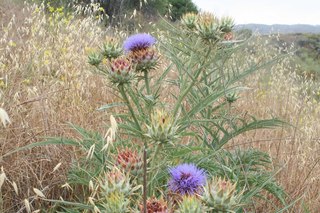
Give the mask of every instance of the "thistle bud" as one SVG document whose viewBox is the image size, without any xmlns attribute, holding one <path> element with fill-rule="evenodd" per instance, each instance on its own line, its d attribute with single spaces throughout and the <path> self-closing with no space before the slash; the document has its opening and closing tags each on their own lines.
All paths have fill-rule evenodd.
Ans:
<svg viewBox="0 0 320 213">
<path fill-rule="evenodd" d="M 203 191 L 202 199 L 206 204 L 207 206 L 212 208 L 215 212 L 232 212 L 235 208 L 239 206 L 240 200 L 242 193 L 237 194 L 236 189 L 236 184 L 232 184 L 231 182 L 224 179 L 218 178 L 213 178 L 211 182 L 208 182 L 204 188 L 204 193 Z"/>
<path fill-rule="evenodd" d="M 235 24 L 234 21 L 234 19 L 228 16 L 224 16 L 226 17 L 222 17 L 220 20 L 220 25 L 219 29 L 220 27 L 221 32 L 225 33 L 229 33 L 232 32 L 233 29 Z"/>
<path fill-rule="evenodd" d="M 101 195 L 103 196 L 107 196 L 112 193 L 114 192 L 118 192 L 125 195 L 129 194 L 131 189 L 131 186 L 129 182 L 129 178 L 126 177 L 121 171 L 116 168 L 113 168 L 110 172 L 105 175 L 105 177 L 100 180 L 99 185 L 102 190 L 101 191 Z"/>
<path fill-rule="evenodd" d="M 140 157 L 138 155 L 136 151 L 133 151 L 128 148 L 124 149 L 126 150 L 120 151 L 118 149 L 117 164 L 126 172 L 128 172 L 135 176 L 136 176 L 142 173 L 142 161 Z"/>
<path fill-rule="evenodd" d="M 107 37 L 105 42 L 102 47 L 102 55 L 106 58 L 110 59 L 119 57 L 121 55 L 122 51 L 122 49 L 120 45 L 118 40 L 115 38 L 111 37 Z"/>
<path fill-rule="evenodd" d="M 102 62 L 102 56 L 100 54 L 96 53 L 92 52 L 94 53 L 91 53 L 88 57 L 88 62 L 90 65 L 97 66 Z"/>
<path fill-rule="evenodd" d="M 195 24 L 197 19 L 197 14 L 193 13 L 187 13 L 183 15 L 181 19 L 181 23 L 189 29 L 193 29 L 195 28 Z"/>
<path fill-rule="evenodd" d="M 196 196 L 184 196 L 178 206 L 179 206 L 177 211 L 174 212 L 176 213 L 201 213 L 205 212 L 201 202 Z"/>
<path fill-rule="evenodd" d="M 114 59 L 109 63 L 108 70 L 108 76 L 111 82 L 114 83 L 121 84 L 128 83 L 133 79 L 135 75 L 134 70 L 134 66 L 131 61 L 131 60 L 124 57 L 121 57 Z"/>
<path fill-rule="evenodd" d="M 235 93 L 228 93 L 230 94 L 226 94 L 225 100 L 230 104 L 236 102 L 239 98 L 237 94 Z"/>
<path fill-rule="evenodd" d="M 111 192 L 106 198 L 106 203 L 105 201 L 102 205 L 105 209 L 104 213 L 105 212 L 112 212 L 123 213 L 128 212 L 128 209 L 129 201 L 123 193 L 115 192 Z"/>
<path fill-rule="evenodd" d="M 198 19 L 196 23 L 196 27 L 197 31 L 196 31 L 199 35 L 201 37 L 205 40 L 216 40 L 220 38 L 221 32 L 219 28 L 219 21 L 213 14 L 209 13 L 203 13 L 199 15 L 198 14 Z"/>
<path fill-rule="evenodd" d="M 171 143 L 179 137 L 177 134 L 178 127 L 175 123 L 173 118 L 166 112 L 162 110 L 156 110 L 151 116 L 151 122 L 150 126 L 147 126 L 149 132 L 145 135 L 148 137 L 154 142 L 161 143 L 166 143 L 171 142 Z"/>
<path fill-rule="evenodd" d="M 147 200 L 147 213 L 167 213 L 167 203 L 162 199 L 157 199 L 154 197 Z M 140 205 L 141 212 L 145 212 L 142 210 L 144 210 L 143 205 Z"/>
</svg>

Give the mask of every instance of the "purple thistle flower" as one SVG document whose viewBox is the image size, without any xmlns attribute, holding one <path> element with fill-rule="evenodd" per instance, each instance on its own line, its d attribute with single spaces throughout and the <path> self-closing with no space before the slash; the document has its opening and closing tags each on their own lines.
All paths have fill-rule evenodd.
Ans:
<svg viewBox="0 0 320 213">
<path fill-rule="evenodd" d="M 183 195 L 191 195 L 197 193 L 199 193 L 206 182 L 206 175 L 204 170 L 202 169 L 197 168 L 194 164 L 181 164 L 176 167 L 169 169 L 169 172 L 171 176 L 171 180 L 169 182 L 169 189 L 174 192 Z"/>
<path fill-rule="evenodd" d="M 148 34 L 144 33 L 140 33 L 142 34 L 137 34 L 129 36 L 124 42 L 123 47 L 126 52 L 138 50 L 143 49 L 145 49 L 151 46 L 156 43 L 156 39 L 152 36 Z"/>
</svg>

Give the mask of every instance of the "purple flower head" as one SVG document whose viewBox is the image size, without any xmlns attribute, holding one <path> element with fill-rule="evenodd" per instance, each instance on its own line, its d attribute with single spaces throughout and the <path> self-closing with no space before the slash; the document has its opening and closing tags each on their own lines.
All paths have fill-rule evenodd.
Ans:
<svg viewBox="0 0 320 213">
<path fill-rule="evenodd" d="M 132 35 L 125 40 L 123 46 L 123 47 L 126 52 L 138 50 L 143 49 L 145 49 L 151 46 L 156 43 L 156 39 L 152 36 L 148 34 L 144 33 L 140 33 L 142 34 L 138 34 Z"/>
<path fill-rule="evenodd" d="M 171 176 L 171 178 L 169 182 L 169 189 L 174 192 L 183 195 L 192 195 L 196 193 L 199 193 L 206 182 L 206 175 L 204 170 L 202 169 L 197 168 L 194 164 L 181 164 L 177 166 L 168 170 Z"/>
</svg>

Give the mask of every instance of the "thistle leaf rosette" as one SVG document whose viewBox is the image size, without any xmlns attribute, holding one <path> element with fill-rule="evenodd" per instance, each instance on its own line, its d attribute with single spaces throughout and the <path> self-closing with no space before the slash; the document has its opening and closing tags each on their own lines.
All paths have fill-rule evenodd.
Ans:
<svg viewBox="0 0 320 213">
<path fill-rule="evenodd" d="M 236 188 L 236 184 L 234 184 L 227 180 L 219 178 L 213 178 L 210 183 L 209 181 L 204 188 L 204 191 L 201 197 L 208 207 L 210 207 L 213 211 L 214 212 L 234 212 L 235 208 L 239 206 L 242 194 L 243 193 L 237 193 Z"/>
<path fill-rule="evenodd" d="M 168 183 L 169 189 L 172 192 L 182 195 L 182 196 L 187 195 L 191 196 L 192 195 L 196 195 L 201 194 L 203 190 L 203 186 L 205 185 L 206 181 L 206 174 L 204 170 L 202 169 L 197 168 L 194 164 L 181 164 L 173 168 L 169 169 L 169 171 L 171 178 Z"/>
<path fill-rule="evenodd" d="M 101 53 L 105 58 L 110 59 L 116 58 L 120 56 L 122 53 L 122 49 L 119 43 L 119 40 L 115 38 L 111 37 L 107 37 L 106 40 L 101 49 Z"/>
<path fill-rule="evenodd" d="M 159 144 L 172 143 L 179 138 L 178 129 L 179 128 L 176 124 L 173 118 L 170 114 L 163 110 L 156 110 L 151 116 L 151 121 L 150 125 L 147 125 L 148 132 L 146 136 L 151 139 L 152 142 L 159 143 Z"/>
<path fill-rule="evenodd" d="M 118 57 L 120 58 L 112 59 L 107 65 L 107 73 L 108 77 L 112 83 L 119 84 L 121 84 L 130 83 L 130 82 L 135 76 L 135 75 L 134 71 L 135 67 L 131 60 L 125 57 Z"/>
<path fill-rule="evenodd" d="M 202 205 L 201 200 L 200 200 L 195 196 L 183 196 L 182 201 L 179 203 L 178 208 L 175 212 L 176 213 L 202 213 L 206 211 Z"/>
</svg>

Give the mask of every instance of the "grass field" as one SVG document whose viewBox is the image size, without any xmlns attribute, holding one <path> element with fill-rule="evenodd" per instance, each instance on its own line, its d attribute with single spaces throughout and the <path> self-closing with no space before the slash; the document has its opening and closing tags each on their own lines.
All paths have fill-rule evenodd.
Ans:
<svg viewBox="0 0 320 213">
<path fill-rule="evenodd" d="M 101 105 L 119 101 L 120 97 L 114 93 L 107 80 L 91 72 L 92 68 L 87 62 L 88 55 L 97 48 L 107 35 L 116 35 L 123 40 L 128 33 L 116 32 L 101 27 L 93 15 L 79 17 L 75 14 L 67 14 L 57 11 L 50 15 L 40 7 L 20 4 L 5 0 L 0 2 L 0 106 L 8 112 L 11 122 L 6 128 L 0 126 L 0 165 L 7 178 L 0 188 L 0 212 L 26 212 L 26 198 L 32 210 L 49 208 L 52 204 L 39 200 L 33 188 L 41 189 L 46 198 L 68 200 L 77 195 L 77 191 L 70 190 L 67 186 L 67 175 L 71 163 L 86 154 L 72 147 L 58 145 L 41 147 L 9 154 L 13 150 L 29 144 L 41 141 L 50 136 L 76 138 L 78 137 L 70 127 L 70 123 L 105 134 L 110 121 L 108 111 L 96 111 Z M 250 76 L 242 82 L 249 89 L 242 93 L 232 109 L 234 114 L 245 114 L 249 112 L 259 118 L 278 117 L 292 125 L 275 129 L 255 130 L 237 137 L 225 147 L 230 150 L 238 146 L 242 149 L 253 147 L 268 152 L 272 157 L 273 165 L 277 172 L 276 178 L 288 195 L 288 203 L 300 199 L 289 208 L 287 212 L 320 212 L 320 140 L 320 126 L 319 83 L 301 74 L 304 67 L 294 63 L 289 53 L 287 58 Z M 268 39 L 257 37 L 248 42 L 249 47 L 254 49 L 255 53 L 247 56 L 237 55 L 243 64 L 263 60 L 267 60 L 282 52 L 268 44 Z M 273 212 L 274 208 L 270 202 L 257 199 L 253 212 Z M 291 47 L 287 51 L 293 51 L 296 47 Z M 162 67 L 167 64 L 163 59 Z"/>
</svg>

